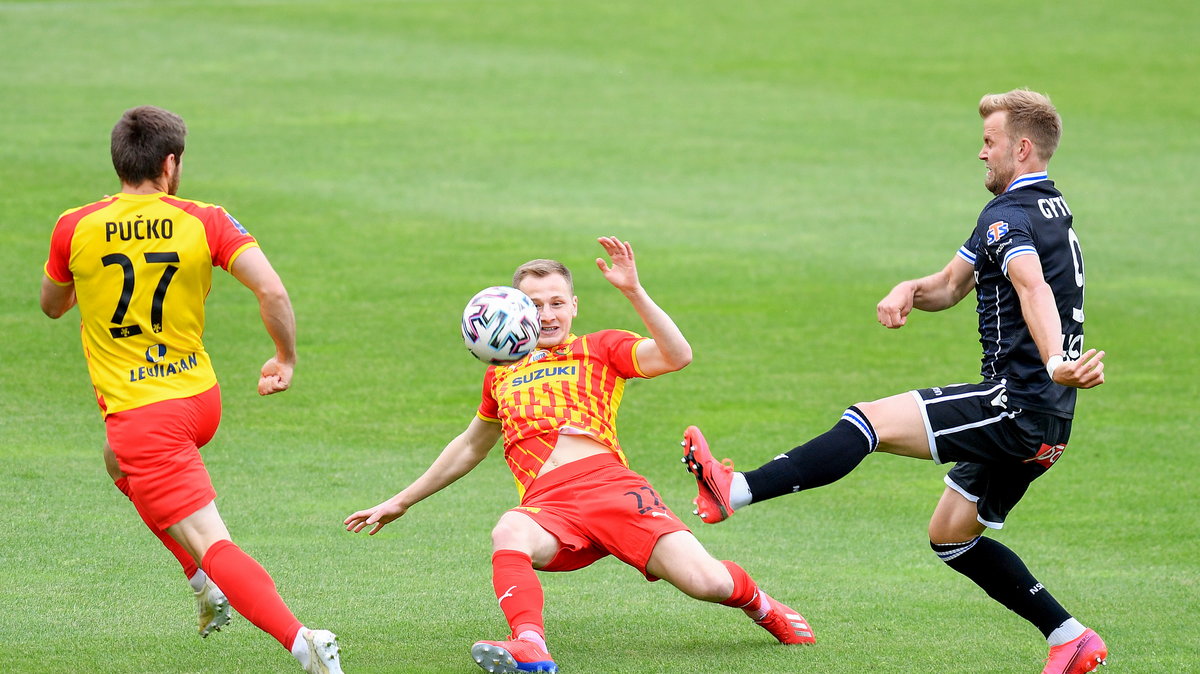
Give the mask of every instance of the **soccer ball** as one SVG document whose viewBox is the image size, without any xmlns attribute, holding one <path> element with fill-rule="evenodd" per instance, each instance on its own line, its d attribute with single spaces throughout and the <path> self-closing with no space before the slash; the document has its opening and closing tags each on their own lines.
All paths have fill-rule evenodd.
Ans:
<svg viewBox="0 0 1200 674">
<path fill-rule="evenodd" d="M 467 304 L 463 312 L 461 330 L 466 348 L 479 360 L 493 365 L 511 362 L 521 359 L 536 347 L 540 332 L 540 323 L 538 310 L 530 298 L 518 289 L 506 286 L 493 286 L 480 291 Z"/>
</svg>

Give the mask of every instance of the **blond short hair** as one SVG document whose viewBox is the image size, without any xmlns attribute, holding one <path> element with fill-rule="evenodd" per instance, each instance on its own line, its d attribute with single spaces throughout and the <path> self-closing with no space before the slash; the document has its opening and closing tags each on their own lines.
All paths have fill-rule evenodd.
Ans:
<svg viewBox="0 0 1200 674">
<path fill-rule="evenodd" d="M 571 272 L 564 264 L 556 260 L 548 259 L 536 259 L 525 263 L 518 267 L 514 273 L 512 283 L 512 287 L 519 287 L 520 282 L 527 276 L 533 276 L 539 278 L 547 277 L 553 274 L 560 274 L 567 282 L 571 292 L 573 295 L 573 281 Z"/>
<path fill-rule="evenodd" d="M 998 94 L 988 94 L 982 97 L 979 104 L 979 113 L 981 118 L 986 118 L 995 112 L 1002 111 L 1007 113 L 1006 129 L 1010 137 L 1014 139 L 1025 137 L 1031 140 L 1037 152 L 1038 157 L 1043 161 L 1049 161 L 1058 146 L 1062 131 L 1061 119 L 1048 96 L 1028 89 L 1015 89 L 1006 93 Z"/>
</svg>

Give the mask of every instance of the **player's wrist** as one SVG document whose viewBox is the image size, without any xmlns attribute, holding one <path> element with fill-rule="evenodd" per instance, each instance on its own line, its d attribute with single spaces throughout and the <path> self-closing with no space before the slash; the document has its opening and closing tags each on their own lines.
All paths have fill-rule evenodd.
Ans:
<svg viewBox="0 0 1200 674">
<path fill-rule="evenodd" d="M 1047 373 L 1052 381 L 1054 380 L 1054 373 L 1065 361 L 1065 360 L 1062 354 L 1057 354 L 1050 356 L 1045 365 Z"/>
</svg>

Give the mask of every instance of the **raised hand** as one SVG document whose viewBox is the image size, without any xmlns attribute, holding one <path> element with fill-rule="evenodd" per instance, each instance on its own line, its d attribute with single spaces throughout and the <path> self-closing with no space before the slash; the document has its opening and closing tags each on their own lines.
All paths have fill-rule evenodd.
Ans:
<svg viewBox="0 0 1200 674">
<path fill-rule="evenodd" d="M 598 242 L 603 246 L 611 261 L 611 266 L 602 258 L 596 258 L 596 264 L 607 280 L 615 287 L 625 293 L 636 292 L 640 287 L 633 249 L 629 242 L 623 242 L 616 237 L 598 237 Z"/>
</svg>

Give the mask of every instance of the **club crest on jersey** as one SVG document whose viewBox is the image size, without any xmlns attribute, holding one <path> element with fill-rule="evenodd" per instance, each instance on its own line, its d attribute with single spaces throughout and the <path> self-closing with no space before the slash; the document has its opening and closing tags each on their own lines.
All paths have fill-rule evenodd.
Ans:
<svg viewBox="0 0 1200 674">
<path fill-rule="evenodd" d="M 1009 232 L 1009 223 L 1002 221 L 998 221 L 988 226 L 986 236 L 986 240 L 989 245 L 994 245 Z"/>
<path fill-rule="evenodd" d="M 148 363 L 157 363 L 163 360 L 165 357 L 167 350 L 166 346 L 162 344 L 156 344 L 151 346 L 146 350 L 145 357 Z"/>
</svg>

